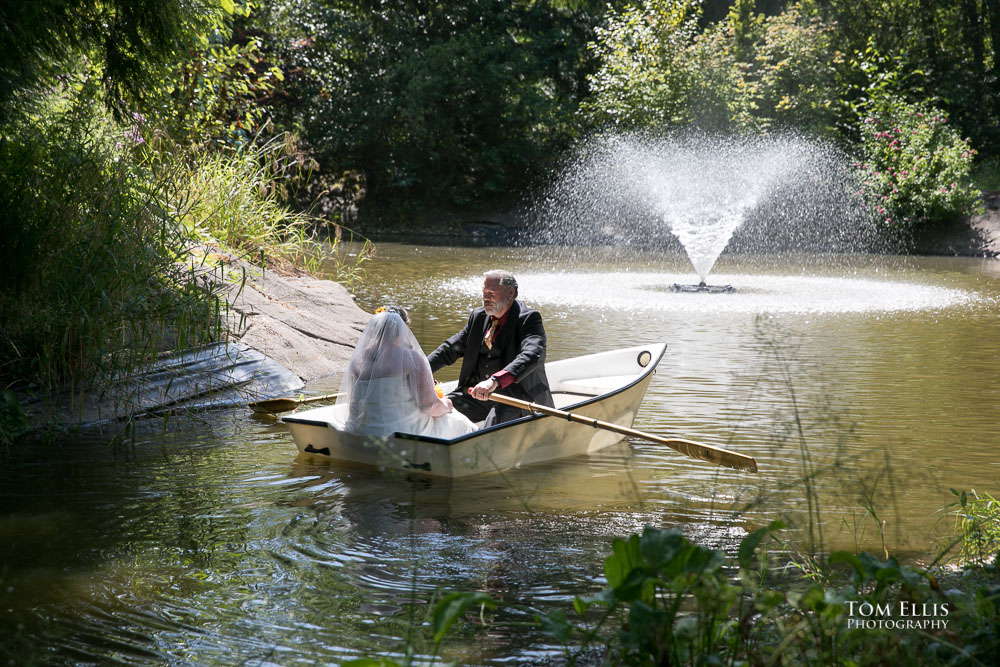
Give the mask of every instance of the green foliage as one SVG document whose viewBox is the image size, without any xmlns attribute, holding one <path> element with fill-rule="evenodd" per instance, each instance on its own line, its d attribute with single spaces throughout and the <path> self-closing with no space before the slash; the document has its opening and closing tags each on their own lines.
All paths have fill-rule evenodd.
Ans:
<svg viewBox="0 0 1000 667">
<path fill-rule="evenodd" d="M 980 161 L 974 168 L 973 173 L 973 179 L 977 188 L 984 191 L 1000 191 L 1000 155 L 996 155 Z"/>
<path fill-rule="evenodd" d="M 901 664 L 992 664 L 1000 654 L 1000 592 L 995 565 L 965 571 L 959 579 L 985 578 L 966 594 L 955 590 L 944 593 L 937 579 L 927 570 L 899 563 L 895 558 L 879 559 L 864 553 L 834 552 L 816 581 L 784 581 L 780 588 L 769 585 L 770 571 L 758 548 L 769 534 L 786 526 L 778 521 L 747 535 L 738 548 L 735 574 L 727 571 L 724 553 L 693 544 L 678 532 L 647 527 L 642 534 L 615 540 L 604 565 L 608 588 L 596 595 L 574 599 L 574 608 L 581 618 L 591 617 L 594 605 L 607 608 L 594 624 L 575 625 L 561 610 L 536 619 L 544 631 L 564 644 L 603 642 L 607 663 L 632 665 L 683 664 L 827 664 L 860 665 Z M 946 620 L 948 633 L 941 625 L 924 632 L 905 625 L 909 622 L 932 619 Z M 613 634 L 601 629 L 609 619 L 620 622 Z M 858 622 L 866 619 L 887 622 L 863 627 Z M 847 566 L 847 577 L 837 574 L 840 565 Z M 958 636 L 964 645 L 951 642 Z"/>
<path fill-rule="evenodd" d="M 0 379 L 4 386 L 35 384 L 40 393 L 97 386 L 107 389 L 119 373 L 151 361 L 163 349 L 209 343 L 226 334 L 222 314 L 228 307 L 219 284 L 194 279 L 207 258 L 190 256 L 192 241 L 219 241 L 246 258 L 319 269 L 323 247 L 313 238 L 319 221 L 307 215 L 291 213 L 283 203 L 282 186 L 298 177 L 297 161 L 285 154 L 279 140 L 258 148 L 250 145 L 227 154 L 202 151 L 169 153 L 162 138 L 147 144 L 142 133 L 152 134 L 141 118 L 119 125 L 87 100 L 88 82 L 52 94 L 40 104 L 37 122 L 4 127 L 0 151 L 0 206 L 9 240 L 0 246 Z M 364 252 L 333 267 L 334 278 L 348 280 L 357 276 Z"/>
<path fill-rule="evenodd" d="M 815 16 L 807 16 L 797 3 L 781 14 L 767 19 L 763 24 L 763 35 L 755 50 L 754 67 L 759 90 L 758 114 L 764 126 L 800 130 L 819 135 L 832 135 L 838 118 L 842 115 L 839 86 L 839 72 L 844 60 L 842 53 L 835 48 L 834 39 L 835 27 Z"/>
<path fill-rule="evenodd" d="M 441 208 L 511 203 L 519 190 L 525 189 L 575 134 L 573 113 L 580 95 L 586 58 L 583 48 L 590 23 L 603 3 L 574 3 L 584 7 L 570 10 L 549 2 L 500 2 L 496 0 L 469 0 L 458 3 L 398 3 L 304 2 L 275 15 L 281 23 L 309 26 L 307 33 L 286 37 L 286 52 L 281 58 L 291 66 L 285 88 L 305 105 L 291 109 L 291 123 L 302 129 L 303 138 L 312 146 L 323 171 L 338 179 L 346 173 L 361 174 L 368 201 L 386 209 L 404 203 Z"/>
<path fill-rule="evenodd" d="M 210 147 L 240 146 L 254 139 L 262 129 L 267 119 L 264 104 L 274 93 L 284 77 L 279 67 L 266 61 L 260 37 L 241 31 L 234 32 L 231 21 L 217 23 L 192 38 L 179 59 L 164 71 L 156 92 L 143 107 L 149 117 L 156 117 L 158 128 L 166 131 L 178 144 Z M 237 6 L 229 12 L 238 18 L 249 16 L 250 8 Z"/>
<path fill-rule="evenodd" d="M 929 221 L 947 220 L 972 213 L 980 206 L 980 193 L 971 183 L 971 170 L 975 153 L 968 140 L 962 138 L 950 124 L 944 112 L 928 104 L 914 104 L 890 96 L 870 102 L 862 127 L 861 160 L 857 165 L 858 176 L 874 216 L 887 227 L 909 227 Z"/>
<path fill-rule="evenodd" d="M 960 128 L 960 135 L 971 137 L 976 145 L 982 149 L 995 144 L 1000 136 L 1000 98 L 996 95 L 1000 61 L 1000 3 L 995 0 L 966 0 L 940 3 L 928 0 L 825 0 L 823 9 L 838 26 L 835 37 L 838 49 L 846 53 L 862 52 L 871 47 L 897 62 L 903 85 L 893 91 L 904 98 L 919 100 L 933 95 L 940 101 L 939 105 Z M 920 78 L 907 76 L 914 72 L 920 72 Z"/>
<path fill-rule="evenodd" d="M 684 62 L 686 50 L 697 32 L 698 3 L 687 0 L 647 0 L 619 12 L 609 12 L 606 25 L 595 31 L 596 38 L 591 48 L 599 63 L 599 69 L 588 78 L 591 94 L 581 105 L 581 111 L 591 124 L 598 127 L 611 126 L 621 129 L 661 129 L 689 122 L 688 72 Z"/>
<path fill-rule="evenodd" d="M 228 150 L 200 150 L 193 154 L 183 152 L 176 156 L 165 153 L 157 156 L 164 166 L 178 175 L 178 193 L 184 193 L 176 202 L 175 216 L 192 237 L 211 243 L 217 243 L 253 261 L 265 253 L 274 259 L 288 261 L 318 272 L 322 248 L 313 238 L 319 221 L 306 214 L 292 212 L 284 202 L 288 194 L 281 191 L 287 183 L 301 177 L 296 171 L 300 164 L 284 150 L 286 145 L 279 138 L 262 145 L 247 144 Z"/>
<path fill-rule="evenodd" d="M 7 446 L 29 430 L 31 426 L 30 420 L 21 407 L 19 398 L 15 392 L 7 389 L 0 392 L 0 447 Z"/>
<path fill-rule="evenodd" d="M 172 60 L 176 51 L 192 34 L 223 20 L 227 9 L 232 12 L 233 1 L 194 3 L 177 0 L 138 3 L 127 0 L 48 0 L 44 2 L 16 2 L 5 5 L 0 33 L 0 122 L 5 122 L 16 106 L 30 103 L 39 90 L 44 88 L 53 77 L 69 72 L 92 69 L 103 84 L 105 101 L 120 119 L 155 86 L 161 66 Z"/>
<path fill-rule="evenodd" d="M 477 592 L 456 592 L 444 596 L 435 607 L 433 614 L 433 640 L 436 649 L 439 645 L 445 634 L 458 618 L 462 617 L 473 605 L 483 605 L 491 608 L 495 608 L 495 602 L 489 594 Z"/>
<path fill-rule="evenodd" d="M 175 260 L 184 250 L 187 239 L 170 215 L 165 199 L 172 186 L 170 173 L 154 173 L 136 157 L 142 141 L 132 126 L 117 125 L 80 99 L 67 102 L 64 97 L 50 98 L 40 119 L 32 124 L 4 128 L 4 141 L 0 143 L 0 187 L 7 239 L 0 256 L 0 371 L 6 380 L 32 379 L 44 389 L 55 389 L 66 380 L 79 384 L 158 352 L 159 341 L 166 337 L 165 323 L 181 317 L 192 323 L 191 340 L 211 340 L 219 333 L 212 328 L 210 313 L 215 311 L 216 294 L 185 285 Z"/>
<path fill-rule="evenodd" d="M 988 493 L 979 494 L 974 489 L 970 492 L 951 489 L 951 493 L 959 499 L 949 506 L 955 518 L 955 524 L 960 537 L 960 548 L 959 557 L 962 561 L 974 563 L 982 566 L 991 562 L 997 564 L 997 557 L 1000 552 L 1000 502 Z"/>
<path fill-rule="evenodd" d="M 590 78 L 593 95 L 580 106 L 594 124 L 634 128 L 665 129 L 694 123 L 704 128 L 760 132 L 774 127 L 804 130 L 817 134 L 832 134 L 839 108 L 836 70 L 843 59 L 832 46 L 833 27 L 814 16 L 805 16 L 797 4 L 777 16 L 765 17 L 752 12 L 753 2 L 734 3 L 727 18 L 697 33 L 697 4 L 657 0 L 610 16 L 608 26 L 598 31 L 594 49 L 600 61 L 600 69 Z"/>
<path fill-rule="evenodd" d="M 632 535 L 627 540 L 615 539 L 612 544 L 613 553 L 606 558 L 604 569 L 609 588 L 597 595 L 574 598 L 574 609 L 584 619 L 593 605 L 608 607 L 599 622 L 591 627 L 574 625 L 560 612 L 538 618 L 547 633 L 567 643 L 578 633 L 587 643 L 599 637 L 602 625 L 621 608 L 625 608 L 625 621 L 605 643 L 614 662 L 637 665 L 713 663 L 724 660 L 733 648 L 733 637 L 740 622 L 730 617 L 738 605 L 741 588 L 731 582 L 724 568 L 725 558 L 722 552 L 691 543 L 678 531 L 646 527 L 641 535 Z M 756 551 L 766 534 L 784 527 L 783 522 L 775 522 L 748 535 L 741 544 L 738 559 L 741 571 L 748 574 L 755 563 Z M 738 617 L 751 611 L 740 606 Z"/>
</svg>

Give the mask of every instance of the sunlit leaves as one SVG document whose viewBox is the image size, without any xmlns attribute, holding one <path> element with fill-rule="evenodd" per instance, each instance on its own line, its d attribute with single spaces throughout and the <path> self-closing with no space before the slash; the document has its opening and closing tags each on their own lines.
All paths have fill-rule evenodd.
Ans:
<svg viewBox="0 0 1000 667">
<path fill-rule="evenodd" d="M 581 106 L 581 111 L 595 126 L 611 125 L 625 129 L 641 127 L 664 127 L 689 121 L 687 75 L 683 54 L 695 36 L 698 3 L 684 0 L 648 0 L 639 5 L 629 7 L 620 13 L 610 12 L 605 26 L 596 30 L 596 38 L 591 47 L 600 64 L 599 69 L 588 78 L 591 95 Z"/>
<path fill-rule="evenodd" d="M 908 227 L 929 221 L 948 220 L 976 211 L 981 205 L 978 190 L 972 186 L 970 175 L 975 152 L 967 139 L 963 139 L 949 122 L 944 112 L 929 105 L 908 103 L 890 94 L 872 101 L 865 107 L 867 112 L 862 122 L 861 157 L 855 166 L 863 193 L 867 198 L 873 217 L 886 227 Z"/>
</svg>

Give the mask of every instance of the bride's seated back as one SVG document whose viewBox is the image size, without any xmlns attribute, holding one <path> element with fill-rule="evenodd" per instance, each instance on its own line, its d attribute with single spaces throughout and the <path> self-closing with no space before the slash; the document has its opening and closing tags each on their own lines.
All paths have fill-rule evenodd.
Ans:
<svg viewBox="0 0 1000 667">
<path fill-rule="evenodd" d="M 354 354 L 345 373 L 338 404 L 348 406 L 344 430 L 360 434 L 381 435 L 403 432 L 451 438 L 476 429 L 462 414 L 452 411 L 450 401 L 437 397 L 429 365 L 415 338 L 401 315 L 405 316 L 405 310 L 394 308 L 376 314 L 369 322 L 359 340 Z"/>
</svg>

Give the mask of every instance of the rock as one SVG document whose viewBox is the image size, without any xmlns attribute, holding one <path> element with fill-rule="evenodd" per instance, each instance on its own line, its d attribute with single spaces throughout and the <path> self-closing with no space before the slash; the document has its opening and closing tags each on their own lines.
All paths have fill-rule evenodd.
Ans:
<svg viewBox="0 0 1000 667">
<path fill-rule="evenodd" d="M 340 373 L 349 361 L 359 336 L 371 315 L 358 308 L 348 290 L 336 282 L 299 275 L 288 275 L 262 269 L 232 258 L 216 248 L 204 248 L 198 252 L 212 259 L 194 270 L 195 279 L 225 293 L 230 306 L 225 318 L 230 340 L 194 349 L 167 352 L 148 367 L 136 369 L 113 383 L 116 388 L 102 391 L 64 393 L 44 401 L 23 396 L 23 407 L 34 423 L 70 426 L 102 426 L 133 418 L 168 413 L 239 405 L 258 400 L 291 394 L 303 388 L 305 382 Z"/>
<path fill-rule="evenodd" d="M 910 250 L 916 254 L 985 257 L 1000 257 L 1000 191 L 984 192 L 984 213 L 955 221 L 949 225 L 937 225 L 932 228 L 914 230 Z"/>
<path fill-rule="evenodd" d="M 118 379 L 116 390 L 103 392 L 64 393 L 51 401 L 27 400 L 23 407 L 34 421 L 42 420 L 50 424 L 88 426 L 103 426 L 134 418 L 241 405 L 260 396 L 286 395 L 303 387 L 303 381 L 288 369 L 258 351 L 238 342 L 221 342 L 201 347 L 165 353 L 155 362 Z"/>
<path fill-rule="evenodd" d="M 237 275 L 237 269 L 247 268 L 248 279 L 243 287 L 237 282 L 227 281 L 232 310 L 229 314 L 229 328 L 235 338 L 244 344 L 260 351 L 288 368 L 307 382 L 337 373 L 345 367 L 351 356 L 360 333 L 371 316 L 357 306 L 347 289 L 337 282 L 304 276 L 287 276 L 238 263 L 227 270 L 231 277 Z"/>
</svg>

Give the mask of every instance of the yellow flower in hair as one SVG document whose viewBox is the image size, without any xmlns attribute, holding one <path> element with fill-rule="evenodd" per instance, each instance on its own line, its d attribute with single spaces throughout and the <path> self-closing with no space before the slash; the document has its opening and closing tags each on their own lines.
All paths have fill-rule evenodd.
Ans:
<svg viewBox="0 0 1000 667">
<path fill-rule="evenodd" d="M 382 306 L 382 307 L 377 308 L 374 312 L 375 315 L 385 312 L 387 312 L 388 309 L 386 307 Z"/>
</svg>

